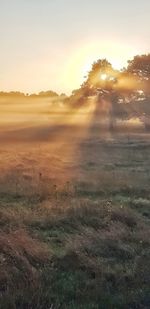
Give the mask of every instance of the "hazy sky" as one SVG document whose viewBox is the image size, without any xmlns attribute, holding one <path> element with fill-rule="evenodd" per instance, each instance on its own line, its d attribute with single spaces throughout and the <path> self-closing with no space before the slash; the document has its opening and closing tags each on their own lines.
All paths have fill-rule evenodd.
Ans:
<svg viewBox="0 0 150 309">
<path fill-rule="evenodd" d="M 132 58 L 134 54 L 146 53 L 150 51 L 150 0 L 42 0 L 0 0 L 0 90 L 18 90 L 28 92 L 36 92 L 43 90 L 52 89 L 59 92 L 69 92 L 73 89 L 79 87 L 83 80 L 83 78 L 93 61 L 105 56 L 112 62 L 115 67 L 119 67 L 125 65 L 128 58 Z"/>
</svg>

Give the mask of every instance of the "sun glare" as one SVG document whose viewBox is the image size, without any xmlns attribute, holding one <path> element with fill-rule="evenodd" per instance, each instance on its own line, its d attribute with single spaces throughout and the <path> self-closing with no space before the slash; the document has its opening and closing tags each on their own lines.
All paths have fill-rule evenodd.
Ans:
<svg viewBox="0 0 150 309">
<path fill-rule="evenodd" d="M 115 45 L 111 40 L 107 41 L 103 40 L 103 44 L 96 40 L 89 42 L 84 42 L 84 44 L 80 44 L 77 49 L 73 48 L 70 52 L 70 56 L 64 64 L 63 74 L 61 79 L 62 81 L 62 87 L 65 88 L 67 87 L 68 91 L 72 91 L 72 89 L 78 88 L 83 83 L 83 79 L 88 73 L 91 69 L 92 63 L 96 60 L 100 59 L 107 58 L 112 65 L 114 69 L 119 70 L 126 65 L 127 61 L 126 60 L 130 58 L 136 54 L 136 50 L 132 50 L 130 46 L 126 46 L 125 45 L 115 41 Z M 104 82 L 106 77 L 102 75 L 102 79 L 99 77 Z"/>
<path fill-rule="evenodd" d="M 100 79 L 104 81 L 106 80 L 108 76 L 106 76 L 108 75 L 104 73 L 100 75 Z"/>
</svg>

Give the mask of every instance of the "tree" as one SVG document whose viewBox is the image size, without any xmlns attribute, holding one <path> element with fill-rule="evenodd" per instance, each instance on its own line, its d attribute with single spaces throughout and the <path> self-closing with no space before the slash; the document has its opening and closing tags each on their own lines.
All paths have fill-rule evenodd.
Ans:
<svg viewBox="0 0 150 309">
<path fill-rule="evenodd" d="M 136 79 L 138 83 L 139 89 L 144 91 L 146 95 L 150 95 L 150 54 L 144 55 L 138 55 L 133 58 L 133 60 L 129 60 L 128 62 L 128 66 L 126 70 L 126 71 L 128 74 L 132 74 Z"/>
<path fill-rule="evenodd" d="M 111 89 L 113 85 L 118 74 L 118 71 L 116 71 L 113 69 L 111 64 L 105 59 L 99 59 L 99 60 L 93 63 L 91 71 L 88 74 L 87 80 L 86 80 L 82 86 L 84 89 L 85 87 L 87 88 L 95 90 L 99 88 L 106 89 Z"/>
<path fill-rule="evenodd" d="M 104 116 L 109 119 L 109 127 L 112 131 L 115 127 L 115 122 L 116 118 L 122 119 L 129 119 L 133 117 L 140 117 L 144 114 L 148 115 L 147 108 L 149 109 L 150 87 L 150 54 L 146 55 L 136 56 L 132 60 L 128 61 L 128 65 L 127 68 L 119 71 L 113 69 L 112 65 L 105 59 L 100 59 L 93 63 L 91 70 L 88 74 L 86 81 L 82 84 L 80 88 L 72 92 L 71 100 L 75 107 L 79 107 L 83 105 L 88 103 L 87 97 L 92 95 L 96 97 L 96 107 L 97 113 L 100 111 L 104 113 Z M 147 115 L 143 120 L 147 125 Z"/>
<path fill-rule="evenodd" d="M 131 73 L 137 76 L 141 79 L 148 80 L 150 80 L 150 54 L 146 54 L 148 55 L 138 55 L 133 58 L 133 60 L 129 60 L 128 62 L 128 66 L 126 71 L 129 73 Z"/>
<path fill-rule="evenodd" d="M 43 91 L 39 92 L 39 94 L 38 95 L 42 97 L 55 97 L 59 95 L 55 92 L 50 90 L 47 91 Z"/>
</svg>

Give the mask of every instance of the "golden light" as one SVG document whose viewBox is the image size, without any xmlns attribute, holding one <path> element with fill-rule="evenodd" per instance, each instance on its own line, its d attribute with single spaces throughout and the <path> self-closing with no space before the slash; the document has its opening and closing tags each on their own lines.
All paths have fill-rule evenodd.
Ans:
<svg viewBox="0 0 150 309">
<path fill-rule="evenodd" d="M 108 75 L 104 73 L 100 75 L 100 79 L 104 81 L 108 78 Z"/>
<path fill-rule="evenodd" d="M 113 41 L 111 39 L 107 40 L 103 39 L 100 43 L 98 38 L 94 40 L 81 43 L 79 41 L 79 45 L 75 48 L 74 46 L 70 52 L 70 56 L 64 61 L 64 65 L 61 77 L 61 88 L 66 89 L 71 92 L 74 89 L 78 89 L 83 82 L 84 75 L 85 77 L 91 69 L 93 62 L 99 59 L 108 59 L 109 62 L 112 63 L 113 68 L 119 70 L 123 67 L 127 65 L 127 59 L 132 59 L 135 54 L 137 54 L 137 49 L 131 49 L 131 46 L 125 45 L 121 42 Z M 100 73 L 97 79 L 102 81 L 104 79 L 100 79 Z M 109 76 L 108 79 L 109 81 Z"/>
</svg>

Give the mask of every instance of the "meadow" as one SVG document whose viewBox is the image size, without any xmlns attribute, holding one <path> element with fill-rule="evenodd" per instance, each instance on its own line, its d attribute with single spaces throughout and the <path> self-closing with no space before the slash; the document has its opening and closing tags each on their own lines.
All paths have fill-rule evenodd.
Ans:
<svg viewBox="0 0 150 309">
<path fill-rule="evenodd" d="M 72 309 L 96 309 L 150 308 L 150 193 L 149 189 L 150 181 L 150 133 L 145 131 L 144 127 L 138 120 L 131 122 L 123 121 L 115 130 L 110 131 L 107 126 L 107 120 L 105 118 L 106 126 L 102 126 L 103 119 L 99 115 L 93 98 L 89 98 L 88 103 L 77 108 L 68 107 L 61 98 L 6 98 L 0 97 L 0 225 L 1 229 L 0 238 L 0 308 L 5 309 L 57 309 L 61 308 Z"/>
</svg>

